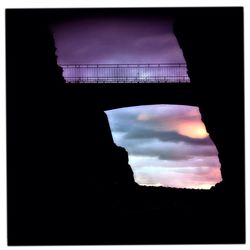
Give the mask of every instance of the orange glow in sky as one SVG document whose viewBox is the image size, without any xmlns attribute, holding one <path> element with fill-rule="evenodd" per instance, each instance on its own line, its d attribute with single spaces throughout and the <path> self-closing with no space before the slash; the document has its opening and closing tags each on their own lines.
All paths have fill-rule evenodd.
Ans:
<svg viewBox="0 0 250 250">
<path fill-rule="evenodd" d="M 200 121 L 196 121 L 192 122 L 185 122 L 181 124 L 178 125 L 177 129 L 179 133 L 185 136 L 187 136 L 193 138 L 205 138 L 209 135 L 206 130 L 205 125 Z"/>
<path fill-rule="evenodd" d="M 218 155 L 218 151 L 210 138 L 203 121 L 198 107 L 193 106 L 171 105 L 158 104 L 160 105 L 135 106 L 108 111 L 109 122 L 111 127 L 114 140 L 117 144 L 125 147 L 129 155 L 129 163 L 134 173 L 135 180 L 139 185 L 172 187 L 183 188 L 209 189 L 222 180 Z"/>
</svg>

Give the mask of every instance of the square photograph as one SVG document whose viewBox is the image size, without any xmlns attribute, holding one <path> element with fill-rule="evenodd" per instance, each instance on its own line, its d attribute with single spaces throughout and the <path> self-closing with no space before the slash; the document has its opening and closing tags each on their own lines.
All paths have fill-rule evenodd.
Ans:
<svg viewBox="0 0 250 250">
<path fill-rule="evenodd" d="M 7 113 L 7 206 L 8 246 L 77 245 L 133 245 L 156 244 L 245 244 L 245 163 L 244 132 L 244 56 L 243 7 L 211 7 L 165 8 L 98 8 L 40 9 L 6 9 L 6 79 Z"/>
</svg>

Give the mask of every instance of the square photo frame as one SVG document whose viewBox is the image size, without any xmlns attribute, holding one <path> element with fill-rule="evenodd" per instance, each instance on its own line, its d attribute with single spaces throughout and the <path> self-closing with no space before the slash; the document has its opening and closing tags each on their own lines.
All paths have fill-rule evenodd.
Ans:
<svg viewBox="0 0 250 250">
<path fill-rule="evenodd" d="M 245 201 L 244 92 L 243 7 L 190 7 L 186 8 L 92 8 L 58 9 L 6 9 L 7 151 L 7 178 L 8 246 L 47 245 L 121 245 L 166 244 L 245 244 Z M 209 135 L 201 138 L 190 134 L 197 129 L 193 122 L 189 133 L 169 126 L 175 117 L 187 123 L 186 114 L 194 109 L 199 110 L 200 119 Z M 156 163 L 167 164 L 167 160 L 172 164 L 176 175 L 165 177 L 158 167 L 152 168 Z M 166 126 L 168 130 L 159 129 L 167 112 L 162 106 L 172 107 L 172 115 Z M 140 163 L 151 167 L 148 172 L 143 172 L 143 166 L 134 169 L 131 162 L 131 154 L 135 160 L 145 156 Z M 116 118 L 110 117 L 112 111 L 132 107 L 145 107 L 145 109 L 117 114 Z M 180 171 L 190 176 L 190 187 L 185 183 L 186 177 L 178 180 Z M 205 156 L 201 160 L 209 172 L 193 161 L 198 156 Z M 171 148 L 163 149 L 163 156 L 157 155 L 168 142 L 175 147 L 175 151 Z M 116 139 L 126 137 L 126 146 L 117 144 Z M 211 159 L 215 154 L 220 164 L 216 165 Z M 188 107 L 178 116 L 178 107 Z M 148 108 L 156 105 L 158 109 L 147 113 Z M 177 185 L 169 187 L 166 178 Z M 191 165 L 187 167 L 176 167 L 186 162 Z M 217 151 L 211 150 L 211 140 Z M 188 167 L 192 168 L 191 172 L 186 173 Z M 171 171 L 164 165 L 164 171 Z M 151 161 L 156 156 L 158 162 Z M 159 184 L 154 176 L 159 176 Z"/>
</svg>

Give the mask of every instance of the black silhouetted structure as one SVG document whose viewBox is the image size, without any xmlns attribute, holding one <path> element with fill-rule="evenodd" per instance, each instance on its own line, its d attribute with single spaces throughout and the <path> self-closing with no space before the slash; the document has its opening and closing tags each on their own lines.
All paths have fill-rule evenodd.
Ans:
<svg viewBox="0 0 250 250">
<path fill-rule="evenodd" d="M 230 243 L 245 243 L 244 174 L 244 113 L 243 90 L 243 8 L 215 8 L 165 9 L 156 9 L 34 10 L 6 10 L 7 82 L 7 170 L 8 194 L 8 245 L 17 245 L 146 244 Z M 191 83 L 187 85 L 160 84 L 132 85 L 124 84 L 100 85 L 66 85 L 62 75 L 62 69 L 57 65 L 54 40 L 48 29 L 49 23 L 54 20 L 63 20 L 73 16 L 101 14 L 111 15 L 115 12 L 130 15 L 176 15 L 175 33 L 185 57 Z M 157 103 L 194 105 L 199 106 L 204 123 L 219 152 L 223 181 L 209 191 L 145 187 L 140 187 L 134 182 L 133 173 L 128 163 L 128 158 L 126 150 L 114 144 L 107 119 L 104 110 L 119 107 Z"/>
</svg>

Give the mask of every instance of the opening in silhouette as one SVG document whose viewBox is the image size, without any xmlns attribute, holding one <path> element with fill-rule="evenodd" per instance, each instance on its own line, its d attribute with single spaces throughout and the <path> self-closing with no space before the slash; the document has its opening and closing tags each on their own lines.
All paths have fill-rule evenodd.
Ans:
<svg viewBox="0 0 250 250">
<path fill-rule="evenodd" d="M 117 144 L 126 148 L 129 154 L 129 161 L 135 175 L 136 182 L 141 185 L 154 186 L 160 186 L 184 188 L 209 189 L 217 183 L 221 181 L 220 164 L 216 147 L 210 138 L 202 121 L 198 107 L 179 105 L 147 105 L 145 106 L 137 106 L 106 111 L 114 139 Z"/>
<path fill-rule="evenodd" d="M 178 82 L 182 83 L 191 82 L 188 76 L 184 57 L 173 32 L 173 18 L 169 15 L 129 15 L 125 14 L 117 15 L 113 14 L 106 15 L 81 15 L 73 18 L 69 18 L 63 22 L 54 23 L 51 27 L 53 31 L 57 48 L 58 62 L 63 67 L 63 74 L 67 83 L 165 83 Z"/>
</svg>

